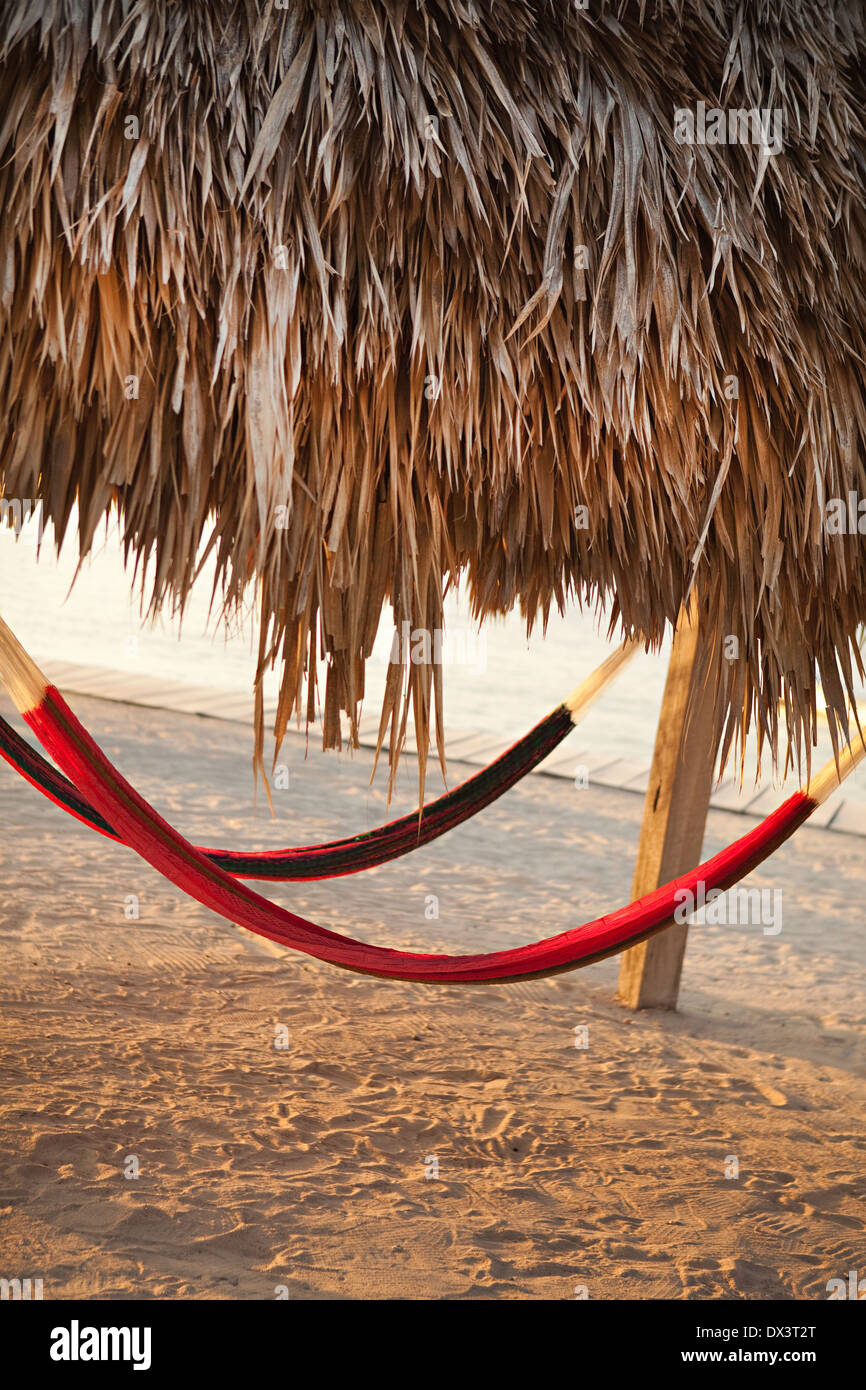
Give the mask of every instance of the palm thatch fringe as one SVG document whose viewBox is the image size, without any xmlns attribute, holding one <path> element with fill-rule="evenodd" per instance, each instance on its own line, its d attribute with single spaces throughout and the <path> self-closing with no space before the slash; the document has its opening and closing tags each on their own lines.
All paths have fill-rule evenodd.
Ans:
<svg viewBox="0 0 866 1390">
<path fill-rule="evenodd" d="M 853 639 L 866 614 L 866 552 L 861 536 L 826 534 L 825 499 L 865 493 L 866 45 L 861 7 L 836 0 L 679 0 L 675 3 L 466 0 L 294 0 L 171 6 L 156 0 L 8 0 L 0 40 L 0 387 L 4 422 L 0 483 L 7 496 L 42 497 L 61 537 L 77 500 L 82 554 L 113 506 L 153 607 L 185 601 L 211 517 L 219 601 L 231 609 L 254 582 L 261 602 L 260 666 L 282 666 L 277 745 L 290 717 L 313 710 L 317 662 L 325 661 L 325 745 L 339 744 L 342 711 L 355 738 L 367 659 L 386 603 L 398 629 L 440 629 L 444 588 L 465 573 L 478 619 L 519 607 L 530 626 L 571 594 L 606 605 L 612 625 L 655 645 L 696 582 L 706 643 L 738 638 L 719 703 L 727 755 L 755 721 L 774 756 L 811 747 L 820 676 L 836 743 L 860 657 Z M 442 747 L 442 667 L 398 662 L 390 669 L 381 729 L 393 765 L 413 708 L 423 788 L 429 727 Z M 704 103 L 781 111 L 784 146 L 679 144 L 673 112 Z"/>
</svg>

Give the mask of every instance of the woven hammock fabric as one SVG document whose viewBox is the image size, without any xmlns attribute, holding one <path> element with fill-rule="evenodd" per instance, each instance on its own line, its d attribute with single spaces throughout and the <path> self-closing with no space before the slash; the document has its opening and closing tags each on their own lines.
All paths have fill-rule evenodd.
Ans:
<svg viewBox="0 0 866 1390">
<path fill-rule="evenodd" d="M 211 862 L 236 877 L 277 881 L 314 880 L 349 875 L 387 862 L 427 844 L 491 804 L 541 763 L 564 739 L 633 653 L 635 644 L 626 644 L 608 657 L 568 698 L 493 762 L 421 810 L 359 835 L 322 844 L 251 853 L 195 847 Z M 102 834 L 117 841 L 123 838 L 74 785 L 53 767 L 0 716 L 0 756 L 57 805 Z"/>
<path fill-rule="evenodd" d="M 568 709 L 561 704 L 519 741 L 488 766 L 423 809 L 365 833 L 324 844 L 286 848 L 270 852 L 245 852 L 197 847 L 208 860 L 236 877 L 281 881 L 317 880 L 351 874 L 395 859 L 435 839 L 492 803 L 543 761 L 575 727 Z M 54 802 L 103 835 L 118 841 L 123 839 L 73 785 L 46 761 L 0 716 L 0 756 Z"/>
<path fill-rule="evenodd" d="M 787 839 L 863 757 L 866 747 L 848 748 L 838 765 L 831 762 L 815 778 L 809 793 L 798 791 L 755 828 L 702 865 L 623 908 L 574 929 L 516 949 L 470 955 L 424 954 L 371 946 L 319 926 L 267 900 L 214 865 L 178 833 L 125 781 L 0 619 L 0 673 L 28 725 L 58 765 L 132 848 L 169 880 L 210 909 L 261 936 L 346 969 L 387 978 L 436 983 L 497 983 L 545 976 L 586 965 L 641 941 L 669 924 L 682 891 L 727 889 L 756 867 Z"/>
</svg>

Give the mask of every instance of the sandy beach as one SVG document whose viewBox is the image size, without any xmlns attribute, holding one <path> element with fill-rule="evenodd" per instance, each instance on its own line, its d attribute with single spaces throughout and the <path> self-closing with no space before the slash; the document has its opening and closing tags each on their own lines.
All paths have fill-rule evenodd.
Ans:
<svg viewBox="0 0 866 1390">
<path fill-rule="evenodd" d="M 391 983 L 349 975 L 252 937 L 185 899 L 139 859 L 66 818 L 0 765 L 3 1089 L 0 1131 L 0 1267 L 6 1276 L 42 1277 L 45 1298 L 749 1298 L 827 1299 L 826 1281 L 866 1267 L 863 1231 L 866 943 L 863 931 L 861 840 L 806 827 L 747 882 L 783 890 L 783 930 L 772 936 L 753 926 L 692 927 L 678 1014 L 628 1013 L 614 1002 L 617 960 L 547 981 L 471 989 Z M 355 878 L 267 890 L 320 924 L 384 944 L 436 950 L 491 950 L 551 934 L 628 900 L 643 799 L 624 792 L 533 776 L 480 816 L 417 854 Z M 249 730 L 223 722 L 87 698 L 73 704 L 122 771 L 183 831 L 200 843 L 269 846 L 331 838 L 387 819 L 381 791 L 369 793 L 371 754 L 304 756 L 303 738 L 288 740 L 289 789 L 275 791 L 275 816 L 253 802 Z M 705 848 L 710 853 L 745 830 L 742 817 L 711 810 Z M 413 806 L 414 768 L 407 758 L 394 813 Z"/>
</svg>

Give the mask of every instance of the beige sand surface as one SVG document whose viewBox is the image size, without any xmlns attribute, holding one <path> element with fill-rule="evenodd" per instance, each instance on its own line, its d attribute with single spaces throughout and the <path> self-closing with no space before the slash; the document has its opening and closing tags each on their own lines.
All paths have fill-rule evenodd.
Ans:
<svg viewBox="0 0 866 1390">
<path fill-rule="evenodd" d="M 190 903 L 138 859 L 73 823 L 0 765 L 2 1112 L 0 1116 L 0 1276 L 43 1277 L 45 1297 L 272 1297 L 281 1285 L 294 1297 L 571 1297 L 583 1285 L 591 1298 L 825 1298 L 828 1279 L 866 1268 L 864 1228 L 866 923 L 862 841 L 806 828 L 749 881 L 784 891 L 781 935 L 746 926 L 692 928 L 679 1015 L 627 1014 L 612 1002 L 616 961 L 548 981 L 473 990 L 369 981 L 269 946 Z M 484 950 L 550 934 L 627 899 L 642 799 L 620 792 L 533 777 L 473 822 L 408 858 L 357 878 L 268 890 L 322 924 L 387 944 L 434 949 Z M 253 807 L 247 730 L 226 723 L 83 699 L 74 703 L 123 770 L 191 837 L 210 844 L 279 845 L 334 837 L 384 820 L 381 797 L 367 792 L 371 756 L 303 760 L 301 740 L 289 749 L 290 789 L 275 792 L 277 819 Z M 710 852 L 747 828 L 740 817 L 712 811 L 705 848 Z M 395 814 L 413 803 L 409 761 Z M 589 1025 L 589 1049 L 575 1048 L 575 1025 Z M 289 1049 L 275 1049 L 276 1024 L 289 1029 Z M 139 920 L 123 916 L 128 896 L 139 898 Z M 729 1154 L 740 1162 L 737 1180 L 724 1176 Z M 438 897 L 439 920 L 426 919 L 430 895 Z M 123 1176 L 133 1154 L 141 1176 Z"/>
</svg>

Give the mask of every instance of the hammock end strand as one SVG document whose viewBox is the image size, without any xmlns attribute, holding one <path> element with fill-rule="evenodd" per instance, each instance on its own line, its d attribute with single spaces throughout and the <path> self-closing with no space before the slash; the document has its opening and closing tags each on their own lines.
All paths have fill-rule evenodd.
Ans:
<svg viewBox="0 0 866 1390">
<path fill-rule="evenodd" d="M 19 712 L 24 715 L 38 707 L 44 699 L 49 683 L 0 615 L 0 673 L 8 691 Z"/>
</svg>

